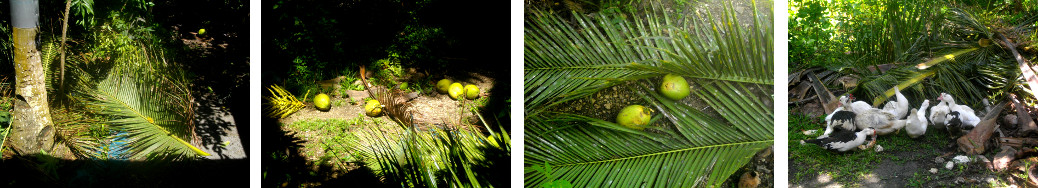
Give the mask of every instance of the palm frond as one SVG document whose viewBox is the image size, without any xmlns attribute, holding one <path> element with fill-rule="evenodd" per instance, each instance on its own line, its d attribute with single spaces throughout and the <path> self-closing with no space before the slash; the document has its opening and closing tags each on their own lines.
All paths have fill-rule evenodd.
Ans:
<svg viewBox="0 0 1038 188">
<path fill-rule="evenodd" d="M 358 158 L 379 175 L 385 177 L 387 182 L 399 183 L 403 187 L 425 187 L 448 186 L 474 187 L 487 186 L 488 175 L 475 173 L 478 167 L 485 160 L 486 148 L 495 147 L 487 138 L 482 137 L 478 131 L 472 130 L 452 130 L 435 128 L 428 130 L 418 130 L 414 128 L 406 128 L 399 132 L 389 130 L 376 126 L 372 128 L 352 131 L 357 137 L 339 145 L 349 151 L 354 151 Z M 499 131 L 497 135 L 508 134 Z"/>
<path fill-rule="evenodd" d="M 527 18 L 525 36 L 525 87 L 527 115 L 524 126 L 525 140 L 526 185 L 531 187 L 554 182 L 554 178 L 569 181 L 576 187 L 599 187 L 606 186 L 629 187 L 651 186 L 664 187 L 684 187 L 707 185 L 717 186 L 760 149 L 770 146 L 773 139 L 771 100 L 760 100 L 770 96 L 767 88 L 759 85 L 773 85 L 770 22 L 754 9 L 753 24 L 746 28 L 739 24 L 730 5 L 725 5 L 718 20 L 711 14 L 691 16 L 674 16 L 656 3 L 642 13 L 620 14 L 599 13 L 593 16 L 574 15 L 574 26 L 557 16 L 534 9 Z M 591 95 L 606 87 L 625 83 L 647 103 L 661 114 L 652 121 L 651 131 L 639 131 L 620 126 L 608 121 L 573 114 L 552 112 L 552 106 Z M 646 78 L 658 77 L 663 74 L 676 74 L 690 78 L 695 96 L 706 103 L 719 117 L 659 95 Z M 547 174 L 529 169 L 542 164 L 552 165 L 555 170 Z"/>
<path fill-rule="evenodd" d="M 160 85 L 171 84 L 178 84 L 165 81 L 157 77 L 129 74 L 121 74 L 117 72 L 109 75 L 107 79 L 100 83 L 94 97 L 98 108 L 102 109 L 100 113 L 112 117 L 108 122 L 113 128 L 128 132 L 129 146 L 128 157 L 136 159 L 143 158 L 154 152 L 161 151 L 170 151 L 176 154 L 187 156 L 197 155 L 208 156 L 209 154 L 197 148 L 184 139 L 190 140 L 191 134 L 190 129 L 192 118 L 183 112 L 190 111 L 182 106 L 175 105 L 176 101 L 168 100 L 174 96 L 184 95 L 164 88 Z"/>
<path fill-rule="evenodd" d="M 558 169 L 552 176 L 572 182 L 577 187 L 617 186 L 621 187 L 642 186 L 687 187 L 695 184 L 718 185 L 739 167 L 750 159 L 755 152 L 772 144 L 771 116 L 759 121 L 767 126 L 760 126 L 751 118 L 739 117 L 733 109 L 717 109 L 729 113 L 726 117 L 739 120 L 741 124 L 727 124 L 725 120 L 715 119 L 689 106 L 671 101 L 653 92 L 643 92 L 643 99 L 652 104 L 670 121 L 674 122 L 674 127 L 656 127 L 661 133 L 630 133 L 582 125 L 578 122 L 569 122 L 575 126 L 568 126 L 564 123 L 537 121 L 541 118 L 531 119 L 525 126 L 528 135 L 525 140 L 527 165 L 548 163 Z M 705 97 L 714 102 L 735 104 L 740 100 L 753 100 L 748 97 L 730 98 L 723 93 L 718 93 Z M 548 182 L 547 175 L 538 173 L 526 173 L 526 185 L 533 186 Z M 746 105 L 732 105 L 757 113 L 762 113 L 764 106 L 752 107 L 750 102 L 738 102 Z M 648 83 L 643 83 L 642 89 L 648 89 Z M 730 87 L 723 83 L 718 83 L 725 87 Z M 598 173 L 585 173 L 581 172 L 602 172 Z"/>
<path fill-rule="evenodd" d="M 267 116 L 273 118 L 284 118 L 305 107 L 305 104 L 289 92 L 277 85 L 271 85 L 268 89 L 270 95 L 264 98 L 267 102 Z M 310 93 L 308 91 L 304 96 L 304 102 Z"/>
<path fill-rule="evenodd" d="M 995 90 L 992 94 L 997 98 L 1005 98 L 1002 93 L 1016 91 L 1020 70 L 1014 70 L 1006 63 L 1011 61 L 1006 51 L 993 42 L 997 31 L 974 18 L 972 14 L 964 10 L 954 8 L 939 12 L 938 8 L 912 5 L 920 14 L 914 14 L 913 18 L 931 23 L 935 23 L 924 32 L 918 31 L 909 32 L 897 30 L 898 28 L 913 27 L 915 22 L 910 23 L 894 22 L 878 30 L 888 30 L 892 33 L 902 32 L 901 36 L 912 36 L 917 38 L 892 38 L 896 41 L 914 41 L 911 46 L 901 51 L 887 52 L 877 52 L 885 55 L 878 56 L 896 56 L 897 61 L 893 62 L 863 61 L 856 65 L 857 73 L 865 75 L 858 87 L 852 92 L 865 98 L 871 98 L 873 105 L 879 105 L 893 96 L 893 87 L 898 87 L 904 91 L 908 88 L 920 84 L 919 89 L 905 94 L 916 96 L 913 102 L 920 102 L 924 98 L 932 98 L 941 93 L 948 93 L 954 95 L 959 103 L 976 107 L 980 104 L 981 99 L 990 98 L 984 89 Z M 886 72 L 881 72 L 868 67 L 891 62 L 897 67 Z M 866 41 L 857 41 L 858 45 L 873 45 Z M 1011 31 L 1026 30 L 1025 26 L 1015 28 Z M 864 59 L 875 60 L 873 57 Z"/>
</svg>

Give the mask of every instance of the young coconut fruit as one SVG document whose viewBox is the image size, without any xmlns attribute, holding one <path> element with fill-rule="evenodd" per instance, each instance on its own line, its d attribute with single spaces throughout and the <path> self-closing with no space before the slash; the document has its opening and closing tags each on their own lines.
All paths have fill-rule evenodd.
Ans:
<svg viewBox="0 0 1038 188">
<path fill-rule="evenodd" d="M 660 86 L 660 92 L 666 97 L 673 100 L 680 100 L 686 97 L 690 94 L 689 86 L 687 82 L 683 77 L 671 74 L 666 74 L 663 78 L 662 82 Z"/>
<path fill-rule="evenodd" d="M 616 122 L 621 125 L 630 128 L 638 130 L 643 130 L 648 124 L 651 119 L 652 110 L 643 106 L 639 105 L 631 105 L 622 109 L 617 117 Z"/>
<path fill-rule="evenodd" d="M 365 105 L 364 107 L 366 115 L 370 116 L 372 117 L 379 116 L 381 112 L 382 106 L 377 100 L 368 100 Z"/>
<path fill-rule="evenodd" d="M 459 83 L 453 83 L 452 85 L 451 83 L 448 93 L 449 95 L 452 99 L 457 100 L 461 99 L 463 96 L 463 88 L 461 84 Z"/>
<path fill-rule="evenodd" d="M 436 85 L 436 88 L 439 93 L 444 94 L 448 93 L 449 88 L 452 83 L 449 79 L 443 79 L 439 81 L 438 81 Z"/>
<path fill-rule="evenodd" d="M 321 111 L 328 111 L 330 108 L 330 99 L 328 95 L 322 93 L 315 96 L 313 99 L 314 104 L 316 108 L 317 109 Z"/>
<path fill-rule="evenodd" d="M 465 94 L 465 98 L 471 100 L 476 99 L 479 95 L 480 90 L 479 89 L 477 86 L 470 84 L 469 84 L 464 87 Z"/>
</svg>

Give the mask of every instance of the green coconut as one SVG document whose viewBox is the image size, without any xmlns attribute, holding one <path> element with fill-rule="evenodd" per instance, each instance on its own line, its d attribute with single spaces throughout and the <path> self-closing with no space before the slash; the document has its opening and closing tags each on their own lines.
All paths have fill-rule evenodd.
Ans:
<svg viewBox="0 0 1038 188">
<path fill-rule="evenodd" d="M 461 84 L 459 83 L 454 83 L 450 85 L 450 86 L 448 94 L 452 99 L 457 100 L 462 99 L 463 95 L 463 88 Z"/>
<path fill-rule="evenodd" d="M 479 89 L 477 86 L 470 84 L 464 87 L 465 94 L 465 98 L 471 100 L 476 99 L 479 95 L 480 90 Z"/>
<path fill-rule="evenodd" d="M 646 108 L 640 105 L 631 105 L 622 109 L 617 118 L 616 122 L 621 125 L 630 128 L 639 130 L 643 130 L 648 124 L 651 119 L 651 109 Z"/>
<path fill-rule="evenodd" d="M 666 74 L 663 78 L 662 82 L 660 86 L 660 92 L 666 97 L 673 100 L 680 100 L 686 97 L 690 94 L 689 86 L 687 82 L 683 77 L 670 74 Z"/>
<path fill-rule="evenodd" d="M 313 99 L 314 104 L 316 108 L 317 109 L 321 111 L 328 111 L 330 108 L 330 99 L 328 95 L 322 93 L 315 96 Z"/>
<path fill-rule="evenodd" d="M 381 111 L 381 104 L 376 100 L 368 100 L 365 105 L 364 107 L 366 114 L 367 115 L 373 117 L 380 115 Z"/>
<path fill-rule="evenodd" d="M 439 81 L 438 81 L 436 85 L 437 91 L 442 94 L 444 94 L 448 93 L 449 88 L 452 83 L 449 79 L 443 79 Z"/>
</svg>

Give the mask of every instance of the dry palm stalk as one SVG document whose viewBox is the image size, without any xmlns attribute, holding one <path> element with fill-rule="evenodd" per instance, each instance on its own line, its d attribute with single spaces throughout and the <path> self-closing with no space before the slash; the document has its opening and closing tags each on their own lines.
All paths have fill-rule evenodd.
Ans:
<svg viewBox="0 0 1038 188">
<path fill-rule="evenodd" d="M 363 85 L 370 95 L 382 105 L 382 112 L 389 116 L 393 120 L 405 128 L 409 127 L 413 125 L 412 113 L 406 110 L 411 106 L 410 101 L 418 96 L 416 93 L 412 93 L 406 94 L 398 88 L 387 88 L 383 86 L 370 85 L 366 77 L 366 70 L 362 65 L 360 68 L 360 75 Z"/>
</svg>

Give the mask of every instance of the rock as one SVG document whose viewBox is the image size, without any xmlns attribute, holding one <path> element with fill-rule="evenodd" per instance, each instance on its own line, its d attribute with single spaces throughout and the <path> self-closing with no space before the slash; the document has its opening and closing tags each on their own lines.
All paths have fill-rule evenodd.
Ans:
<svg viewBox="0 0 1038 188">
<path fill-rule="evenodd" d="M 936 174 L 938 171 L 938 169 L 934 168 L 930 168 L 929 172 L 933 174 Z"/>
<path fill-rule="evenodd" d="M 366 91 L 360 91 L 350 90 L 346 90 L 345 93 L 349 98 L 355 101 L 361 101 L 365 98 L 370 97 L 370 94 Z"/>
<path fill-rule="evenodd" d="M 1014 160 L 1017 152 L 1017 150 L 1011 147 L 1007 146 L 1002 146 L 1002 151 L 995 155 L 994 160 L 992 163 L 992 166 L 995 171 L 1002 171 L 1009 167 L 1010 162 Z"/>
<path fill-rule="evenodd" d="M 967 163 L 971 161 L 968 156 L 959 155 L 955 157 L 951 160 L 957 164 L 963 164 Z"/>
<path fill-rule="evenodd" d="M 945 168 L 949 170 L 950 170 L 954 167 L 954 163 L 950 161 L 949 161 L 945 164 Z"/>
<path fill-rule="evenodd" d="M 1017 115 L 1013 114 L 1010 114 L 1003 116 L 1003 122 L 1011 128 L 1015 128 L 1016 127 L 1018 123 L 1018 119 Z"/>
<path fill-rule="evenodd" d="M 881 152 L 883 151 L 883 147 L 882 146 L 877 144 L 875 148 L 876 153 L 877 152 Z"/>
<path fill-rule="evenodd" d="M 934 161 L 939 164 L 942 163 L 946 162 L 944 161 L 946 160 L 941 157 L 936 157 Z"/>
</svg>

